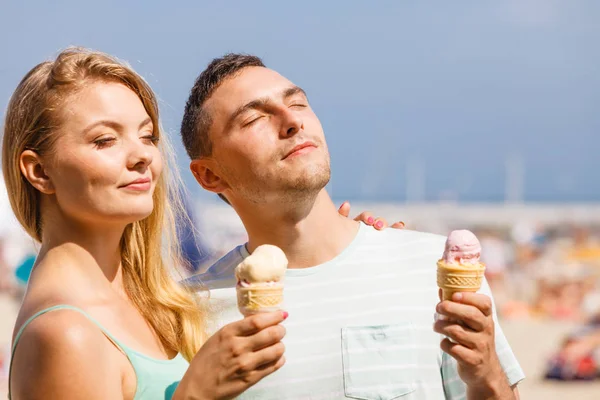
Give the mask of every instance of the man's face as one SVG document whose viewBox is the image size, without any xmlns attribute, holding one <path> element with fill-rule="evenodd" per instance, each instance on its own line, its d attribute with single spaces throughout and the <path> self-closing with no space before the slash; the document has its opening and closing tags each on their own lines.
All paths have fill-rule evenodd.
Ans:
<svg viewBox="0 0 600 400">
<path fill-rule="evenodd" d="M 213 170 L 226 184 L 225 196 L 256 203 L 260 203 L 316 193 L 326 185 L 330 178 L 330 159 L 321 124 L 311 108 L 304 91 L 274 71 L 263 67 L 247 67 L 238 74 L 224 81 L 215 91 L 205 105 L 212 118 L 211 133 Z"/>
</svg>

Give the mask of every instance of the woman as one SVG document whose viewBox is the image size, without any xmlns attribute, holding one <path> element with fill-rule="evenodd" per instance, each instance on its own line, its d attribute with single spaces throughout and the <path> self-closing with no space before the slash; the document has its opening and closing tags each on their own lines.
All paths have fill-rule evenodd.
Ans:
<svg viewBox="0 0 600 400">
<path fill-rule="evenodd" d="M 187 398 L 220 399 L 233 397 L 283 365 L 282 322 L 288 314 L 280 312 L 254 316 L 229 325 L 206 341 L 203 307 L 169 276 L 180 259 L 173 221 L 181 206 L 162 166 L 168 149 L 159 127 L 157 100 L 150 88 L 132 69 L 107 55 L 82 49 L 67 49 L 55 61 L 40 63 L 25 76 L 11 98 L 6 115 L 3 142 L 3 172 L 13 211 L 30 236 L 42 244 L 15 327 L 9 392 L 12 399 L 180 399 Z"/>
</svg>

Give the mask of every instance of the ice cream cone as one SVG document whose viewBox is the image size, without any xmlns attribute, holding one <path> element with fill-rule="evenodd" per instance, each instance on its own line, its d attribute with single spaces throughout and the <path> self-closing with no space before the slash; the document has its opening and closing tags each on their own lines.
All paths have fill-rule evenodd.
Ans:
<svg viewBox="0 0 600 400">
<path fill-rule="evenodd" d="M 266 312 L 275 311 L 281 309 L 283 300 L 284 278 L 288 263 L 288 261 L 283 251 L 279 248 L 273 245 L 266 244 L 257 247 L 252 254 L 240 262 L 236 268 L 235 273 L 237 280 L 237 295 L 239 311 L 245 316 L 247 316 L 261 312 Z"/>
<path fill-rule="evenodd" d="M 437 261 L 437 284 L 442 290 L 442 300 L 450 300 L 455 292 L 475 292 L 480 289 L 484 275 L 485 269 L 485 264 L 480 262 L 477 264 L 465 264 L 449 265 L 443 260 Z"/>
<path fill-rule="evenodd" d="M 238 308 L 243 315 L 246 316 L 262 312 L 267 312 L 280 310 L 283 302 L 283 284 L 276 284 L 274 285 L 253 285 L 250 287 L 237 286 L 237 292 Z"/>
</svg>

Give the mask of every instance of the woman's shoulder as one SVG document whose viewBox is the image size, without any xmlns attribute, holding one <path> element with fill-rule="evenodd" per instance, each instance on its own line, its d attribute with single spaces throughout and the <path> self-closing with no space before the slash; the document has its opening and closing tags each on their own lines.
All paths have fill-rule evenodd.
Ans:
<svg viewBox="0 0 600 400">
<path fill-rule="evenodd" d="M 81 302 L 71 296 L 67 293 L 62 294 L 60 290 L 53 290 L 49 287 L 36 287 L 36 285 L 29 285 L 29 286 L 20 306 L 15 325 L 15 329 L 13 333 L 13 339 L 22 326 L 28 323 L 35 326 L 40 324 L 40 321 L 47 320 L 53 320 L 59 317 L 61 320 L 73 318 L 77 321 L 82 315 L 73 315 L 77 312 L 59 312 L 58 306 L 67 306 L 73 308 L 77 308 L 81 307 Z"/>
<path fill-rule="evenodd" d="M 37 346 L 49 346 L 50 350 L 62 349 L 66 347 L 71 347 L 75 350 L 80 347 L 96 344 L 100 341 L 106 340 L 103 333 L 82 308 L 82 303 L 68 296 L 54 295 L 50 293 L 38 295 L 34 292 L 28 294 L 23 301 L 16 320 L 13 336 L 13 347 L 18 339 L 19 344 L 28 343 L 21 347 Z"/>
<path fill-rule="evenodd" d="M 116 384 L 120 382 L 120 373 L 118 368 L 113 368 L 112 352 L 106 351 L 107 341 L 102 331 L 84 314 L 70 307 L 58 306 L 38 309 L 25 309 L 20 317 L 21 324 L 16 329 L 13 354 L 13 363 L 11 368 L 12 382 L 17 390 L 34 382 L 47 393 L 52 392 L 58 396 L 72 391 L 68 386 L 61 388 L 56 386 L 54 382 L 67 383 L 74 375 L 88 389 L 100 387 L 102 382 L 106 384 L 111 381 Z M 113 380 L 109 379 L 111 374 L 115 375 Z M 107 393 L 102 388 L 101 392 Z"/>
<path fill-rule="evenodd" d="M 11 384 L 14 393 L 24 390 L 40 390 L 39 395 L 52 393 L 59 398 L 83 389 L 72 386 L 72 381 L 79 382 L 87 394 L 97 390 L 101 393 L 115 395 L 120 393 L 121 370 L 114 367 L 113 352 L 106 351 L 108 343 L 102 331 L 83 313 L 73 308 L 59 305 L 44 307 L 27 304 L 19 318 L 20 326 L 16 326 L 11 371 Z M 28 388 L 37 385 L 37 389 Z M 27 392 L 34 397 L 33 393 Z"/>
<path fill-rule="evenodd" d="M 49 264 L 43 261 L 36 266 L 28 284 L 27 290 L 20 307 L 16 322 L 14 336 L 25 324 L 32 325 L 25 330 L 35 330 L 39 326 L 43 329 L 49 329 L 48 334 L 52 334 L 53 323 L 65 324 L 62 328 L 68 328 L 80 326 L 89 326 L 90 330 L 98 331 L 94 324 L 83 310 L 89 309 L 88 305 L 98 301 L 90 294 L 94 292 L 85 287 L 86 282 L 79 274 L 69 273 L 70 269 L 68 265 Z"/>
<path fill-rule="evenodd" d="M 30 310 L 25 310 L 20 314 L 15 327 L 17 332 L 21 332 L 19 340 L 21 342 L 31 340 L 38 342 L 42 345 L 52 345 L 53 347 L 71 345 L 75 347 L 83 345 L 91 344 L 97 340 L 102 340 L 104 336 L 101 330 L 83 313 L 78 308 L 68 305 L 59 304 L 49 307 L 37 307 Z"/>
</svg>

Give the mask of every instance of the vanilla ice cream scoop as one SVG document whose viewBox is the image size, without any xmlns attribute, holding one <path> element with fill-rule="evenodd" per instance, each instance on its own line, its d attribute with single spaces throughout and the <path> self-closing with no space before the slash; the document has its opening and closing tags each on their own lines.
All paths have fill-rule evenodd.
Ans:
<svg viewBox="0 0 600 400">
<path fill-rule="evenodd" d="M 460 265 L 471 264 L 476 265 L 480 263 L 481 247 L 479 240 L 473 233 L 467 230 L 457 230 L 451 232 L 446 241 L 445 248 L 442 259 L 447 265 Z"/>
<path fill-rule="evenodd" d="M 273 311 L 281 309 L 283 302 L 283 295 L 284 285 L 283 280 L 288 263 L 287 257 L 281 249 L 272 245 L 263 245 L 256 248 L 254 252 L 240 263 L 235 270 L 235 274 L 238 281 L 236 288 L 239 310 L 245 317 L 256 313 Z"/>
<path fill-rule="evenodd" d="M 284 252 L 278 247 L 273 245 L 261 245 L 255 249 L 253 253 L 242 261 L 235 269 L 235 274 L 238 281 L 253 284 L 257 283 L 278 282 L 282 280 L 285 274 L 287 268 L 288 262 Z"/>
</svg>

